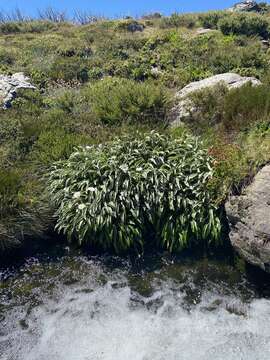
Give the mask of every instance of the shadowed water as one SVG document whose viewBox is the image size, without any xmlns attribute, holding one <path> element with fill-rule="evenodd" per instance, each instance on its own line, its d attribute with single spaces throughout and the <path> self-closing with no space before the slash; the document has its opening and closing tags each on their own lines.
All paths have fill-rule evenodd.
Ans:
<svg viewBox="0 0 270 360">
<path fill-rule="evenodd" d="M 230 261 L 201 259 L 193 260 L 171 258 L 159 256 L 133 262 L 111 257 L 86 257 L 73 255 L 54 259 L 34 258 L 27 259 L 24 264 L 16 268 L 2 269 L 0 287 L 0 360 L 7 360 L 145 360 L 242 360 L 270 360 L 270 305 L 268 282 L 259 287 L 242 272 L 232 265 Z"/>
</svg>

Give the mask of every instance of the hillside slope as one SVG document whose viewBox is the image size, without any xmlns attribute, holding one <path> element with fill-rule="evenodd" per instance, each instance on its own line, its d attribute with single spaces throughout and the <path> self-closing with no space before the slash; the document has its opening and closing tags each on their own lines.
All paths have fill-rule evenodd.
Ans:
<svg viewBox="0 0 270 360">
<path fill-rule="evenodd" d="M 20 90 L 10 109 L 0 110 L 0 247 L 6 247 L 29 236 L 40 236 L 53 228 L 52 210 L 48 202 L 44 176 L 55 161 L 67 159 L 76 146 L 103 143 L 127 134 L 135 136 L 136 132 L 146 132 L 154 129 L 178 137 L 184 132 L 200 136 L 216 163 L 216 172 L 211 184 L 216 204 L 222 204 L 229 193 L 238 191 L 259 168 L 270 160 L 270 124 L 269 120 L 270 104 L 270 12 L 268 6 L 261 4 L 259 11 L 251 12 L 222 11 L 199 14 L 173 14 L 166 18 L 158 14 L 147 15 L 140 19 L 131 18 L 114 20 L 99 19 L 83 25 L 66 21 L 55 22 L 51 19 L 16 21 L 3 21 L 0 25 L 0 74 L 5 76 L 20 72 L 29 77 L 36 90 Z M 172 130 L 168 126 L 170 112 L 175 102 L 174 94 L 191 82 L 201 80 L 211 76 L 228 72 L 259 79 L 263 84 L 253 88 L 248 85 L 228 92 L 222 85 L 196 93 L 192 100 L 197 109 L 196 116 Z"/>
</svg>

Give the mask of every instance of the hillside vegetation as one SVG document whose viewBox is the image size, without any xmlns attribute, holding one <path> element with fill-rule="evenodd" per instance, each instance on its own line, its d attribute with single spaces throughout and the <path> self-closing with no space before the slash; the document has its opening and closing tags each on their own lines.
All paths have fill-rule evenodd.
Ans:
<svg viewBox="0 0 270 360">
<path fill-rule="evenodd" d="M 47 188 L 48 176 L 55 161 L 66 161 L 77 147 L 106 144 L 128 135 L 130 143 L 141 134 L 153 130 L 162 134 L 173 142 L 190 136 L 195 142 L 199 141 L 213 161 L 213 174 L 207 186 L 212 198 L 212 204 L 218 210 L 230 193 L 239 191 L 261 166 L 270 160 L 270 53 L 268 40 L 270 36 L 270 12 L 267 5 L 263 4 L 260 13 L 236 13 L 224 11 L 195 14 L 172 14 L 169 18 L 154 13 L 135 20 L 131 18 L 114 20 L 91 17 L 86 14 L 78 14 L 76 23 L 67 20 L 64 15 L 53 12 L 45 12 L 40 20 L 33 20 L 18 16 L 15 20 L 2 16 L 0 23 L 0 74 L 7 75 L 22 71 L 29 76 L 38 91 L 23 91 L 13 103 L 12 108 L 0 111 L 0 247 L 5 248 L 23 240 L 27 236 L 41 236 L 55 227 L 54 211 Z M 200 111 L 195 121 L 184 123 L 180 128 L 172 129 L 168 126 L 170 110 L 174 103 L 174 94 L 188 83 L 226 72 L 233 72 L 243 76 L 253 76 L 262 81 L 262 85 L 254 88 L 248 86 L 228 92 L 222 86 L 197 93 L 193 98 Z M 213 30 L 203 34 L 197 32 L 201 27 Z M 168 248 L 174 247 L 168 239 Z M 167 242 L 165 234 L 162 239 Z"/>
</svg>

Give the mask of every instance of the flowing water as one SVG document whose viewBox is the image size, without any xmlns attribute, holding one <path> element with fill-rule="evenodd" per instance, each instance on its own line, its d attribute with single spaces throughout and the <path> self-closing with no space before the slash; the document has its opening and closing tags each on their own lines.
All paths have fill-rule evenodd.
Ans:
<svg viewBox="0 0 270 360">
<path fill-rule="evenodd" d="M 173 258 L 166 256 L 150 257 L 133 261 L 120 259 L 115 257 L 92 257 L 72 254 L 53 258 L 41 256 L 27 259 L 19 266 L 0 269 L 0 360 L 7 360 L 198 360 L 270 360 L 270 296 L 269 282 L 260 284 L 226 259 L 221 260 Z"/>
</svg>

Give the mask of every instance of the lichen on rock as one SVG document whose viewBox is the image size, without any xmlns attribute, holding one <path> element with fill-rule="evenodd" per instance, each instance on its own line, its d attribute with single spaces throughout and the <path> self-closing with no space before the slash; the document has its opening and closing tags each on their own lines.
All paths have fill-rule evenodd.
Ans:
<svg viewBox="0 0 270 360">
<path fill-rule="evenodd" d="M 246 188 L 242 195 L 231 197 L 226 205 L 226 211 L 230 226 L 230 238 L 232 245 L 239 254 L 248 262 L 270 273 L 270 165 L 263 168 L 256 176 L 251 185 Z"/>
<path fill-rule="evenodd" d="M 12 103 L 12 101 L 16 98 L 18 90 L 23 89 L 29 89 L 34 90 L 37 88 L 30 83 L 30 79 L 22 73 L 16 73 L 10 76 L 8 75 L 0 75 L 0 106 L 4 109 L 11 107 Z"/>
</svg>

